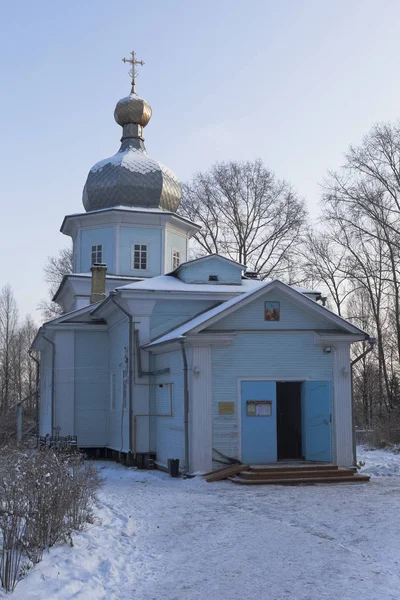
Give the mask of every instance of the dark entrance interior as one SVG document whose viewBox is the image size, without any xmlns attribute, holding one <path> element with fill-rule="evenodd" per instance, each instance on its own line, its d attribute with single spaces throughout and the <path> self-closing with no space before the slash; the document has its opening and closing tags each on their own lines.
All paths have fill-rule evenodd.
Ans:
<svg viewBox="0 0 400 600">
<path fill-rule="evenodd" d="M 277 454 L 278 460 L 287 459 L 302 459 L 302 436 L 301 413 L 301 382 L 277 382 Z"/>
</svg>

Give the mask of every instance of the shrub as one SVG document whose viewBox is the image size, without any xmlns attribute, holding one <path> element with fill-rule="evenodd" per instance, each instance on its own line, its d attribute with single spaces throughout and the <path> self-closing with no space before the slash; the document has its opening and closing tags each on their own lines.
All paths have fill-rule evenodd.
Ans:
<svg viewBox="0 0 400 600">
<path fill-rule="evenodd" d="M 3 450 L 0 454 L 0 572 L 1 585 L 10 592 L 15 586 L 21 573 L 21 559 L 25 554 L 33 564 L 39 562 L 45 549 L 70 538 L 72 529 L 81 529 L 91 516 L 92 501 L 101 483 L 97 469 L 92 464 L 85 464 L 80 454 L 57 453 L 49 448 L 38 452 L 25 453 L 13 450 Z"/>
</svg>

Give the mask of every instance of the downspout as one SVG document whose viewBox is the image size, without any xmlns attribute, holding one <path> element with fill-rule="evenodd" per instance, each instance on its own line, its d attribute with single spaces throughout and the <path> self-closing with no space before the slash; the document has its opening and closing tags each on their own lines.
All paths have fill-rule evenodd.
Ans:
<svg viewBox="0 0 400 600">
<path fill-rule="evenodd" d="M 128 412 L 129 416 L 128 430 L 129 434 L 129 453 L 132 453 L 132 421 L 133 407 L 132 405 L 133 385 L 133 320 L 132 315 L 115 300 L 115 292 L 111 292 L 110 296 L 112 301 L 125 315 L 128 319 L 129 323 L 129 339 L 128 343 L 129 365 L 129 375 L 128 379 L 129 383 L 129 408 Z"/>
<path fill-rule="evenodd" d="M 355 427 L 354 404 L 354 400 L 353 395 L 354 391 L 353 372 L 353 366 L 356 364 L 367 355 L 374 349 L 376 343 L 376 339 L 369 337 L 367 341 L 369 344 L 368 348 L 364 351 L 351 362 L 351 399 L 352 419 L 353 441 L 353 466 L 357 466 L 356 434 Z"/>
<path fill-rule="evenodd" d="M 52 390 L 51 407 L 52 405 L 51 416 L 51 425 L 52 427 L 51 436 L 53 436 L 55 425 L 55 359 L 56 347 L 54 342 L 43 334 L 42 333 L 42 338 L 52 345 L 52 381 L 51 386 Z"/>
<path fill-rule="evenodd" d="M 189 473 L 189 397 L 188 374 L 188 364 L 185 345 L 185 340 L 180 340 L 183 362 L 184 388 L 184 463 L 183 470 L 184 474 Z"/>
<path fill-rule="evenodd" d="M 33 354 L 31 349 L 29 349 L 28 352 L 29 357 L 36 363 L 36 429 L 38 444 L 39 442 L 39 432 L 40 434 L 39 427 L 39 378 L 40 366 L 40 362 Z"/>
</svg>

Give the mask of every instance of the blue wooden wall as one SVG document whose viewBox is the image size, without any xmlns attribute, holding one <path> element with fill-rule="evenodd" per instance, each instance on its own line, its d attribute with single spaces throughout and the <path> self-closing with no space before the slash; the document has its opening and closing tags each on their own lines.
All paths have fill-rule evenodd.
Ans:
<svg viewBox="0 0 400 600">
<path fill-rule="evenodd" d="M 151 368 L 161 369 L 165 367 L 170 367 L 170 373 L 152 379 L 152 383 L 162 383 L 173 382 L 173 417 L 152 417 L 150 421 L 150 431 L 151 449 L 157 453 L 157 462 L 166 465 L 168 458 L 179 458 L 182 466 L 184 458 L 184 427 L 183 404 L 183 368 L 182 355 L 180 351 L 175 351 L 151 357 Z M 151 412 L 155 414 L 167 413 L 169 409 L 169 386 L 161 387 L 152 384 L 150 398 Z"/>
<path fill-rule="evenodd" d="M 75 363 L 74 394 L 75 416 L 75 429 L 79 445 L 85 447 L 101 447 L 107 444 L 107 409 L 108 387 L 108 332 L 75 331 Z"/>
<path fill-rule="evenodd" d="M 333 376 L 333 359 L 332 354 L 324 354 L 322 347 L 314 345 L 314 332 L 289 333 L 276 331 L 269 333 L 241 333 L 236 335 L 231 346 L 227 347 L 212 347 L 213 414 L 213 446 L 222 452 L 230 456 L 238 456 L 239 425 L 238 412 L 240 408 L 239 401 L 238 383 L 241 378 L 271 378 L 278 381 L 287 378 L 299 381 L 310 379 L 331 381 Z M 235 414 L 223 416 L 218 414 L 218 402 L 235 402 Z"/>
<path fill-rule="evenodd" d="M 196 262 L 183 266 L 178 276 L 184 281 L 188 283 L 214 283 L 209 281 L 209 275 L 218 275 L 218 282 L 215 283 L 241 285 L 242 268 L 226 260 L 216 257 L 212 257 L 206 260 Z"/>
</svg>

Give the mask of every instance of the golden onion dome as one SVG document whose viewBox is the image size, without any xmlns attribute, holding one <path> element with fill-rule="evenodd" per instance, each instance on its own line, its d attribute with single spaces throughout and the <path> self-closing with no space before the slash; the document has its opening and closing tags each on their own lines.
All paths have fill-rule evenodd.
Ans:
<svg viewBox="0 0 400 600">
<path fill-rule="evenodd" d="M 160 163 L 148 156 L 144 145 L 143 130 L 151 118 L 152 111 L 150 105 L 135 93 L 135 76 L 134 65 L 143 63 L 135 59 L 134 52 L 131 59 L 123 59 L 133 65 L 131 93 L 117 103 L 114 113 L 115 120 L 123 129 L 120 149 L 116 154 L 95 164 L 89 172 L 83 192 L 83 203 L 86 211 L 99 210 L 116 206 L 143 207 L 153 209 L 161 209 L 174 212 L 178 209 L 181 198 L 181 187 L 177 178 L 172 171 Z"/>
<path fill-rule="evenodd" d="M 121 99 L 117 104 L 114 113 L 115 120 L 121 127 L 130 123 L 138 124 L 145 128 L 151 118 L 152 112 L 150 105 L 143 99 L 139 97 L 135 92 L 126 97 Z"/>
</svg>

